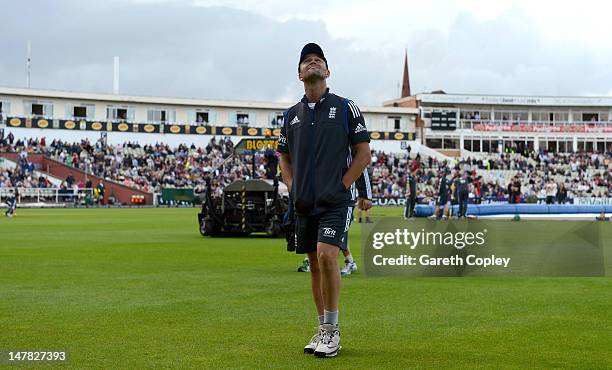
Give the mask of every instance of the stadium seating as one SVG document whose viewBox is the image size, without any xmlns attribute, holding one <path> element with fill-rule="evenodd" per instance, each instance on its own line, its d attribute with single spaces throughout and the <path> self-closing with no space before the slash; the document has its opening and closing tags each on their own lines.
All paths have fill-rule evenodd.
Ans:
<svg viewBox="0 0 612 370">
<path fill-rule="evenodd" d="M 553 155 L 547 152 L 516 154 L 475 154 L 471 157 L 441 161 L 432 158 L 411 158 L 405 153 L 388 153 L 372 151 L 372 166 L 373 196 L 378 197 L 405 197 L 406 176 L 409 169 L 418 168 L 417 175 L 419 180 L 418 191 L 421 199 L 434 199 L 437 195 L 439 176 L 443 169 L 467 171 L 480 185 L 480 198 L 502 200 L 507 197 L 507 186 L 516 175 L 520 179 L 523 198 L 532 202 L 542 202 L 545 197 L 543 193 L 546 184 L 553 182 L 558 186 L 563 183 L 568 191 L 568 198 L 579 197 L 598 197 L 612 198 L 612 153 L 557 153 Z M 144 145 L 127 142 L 120 145 L 105 146 L 100 140 L 94 143 L 85 140 L 75 143 L 68 143 L 56 140 L 48 145 L 43 139 L 33 139 L 0 145 L 0 151 L 34 153 L 44 154 L 65 164 L 146 192 L 160 193 L 162 188 L 173 187 L 185 187 L 192 188 L 203 184 L 205 176 L 211 178 L 214 189 L 220 189 L 234 180 L 251 178 L 251 156 L 230 158 L 233 146 L 232 140 L 212 138 L 205 147 L 181 145 L 173 149 L 166 144 Z M 39 187 L 36 182 L 24 182 L 22 174 L 12 175 L 7 179 L 0 170 L 0 185 L 5 187 L 16 186 L 20 182 L 22 187 Z M 264 158 L 256 157 L 256 176 L 265 177 Z"/>
</svg>

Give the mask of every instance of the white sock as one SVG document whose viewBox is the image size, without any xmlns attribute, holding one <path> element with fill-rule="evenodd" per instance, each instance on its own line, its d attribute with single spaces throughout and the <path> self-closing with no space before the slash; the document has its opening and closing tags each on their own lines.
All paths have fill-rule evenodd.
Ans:
<svg viewBox="0 0 612 370">
<path fill-rule="evenodd" d="M 324 323 L 324 315 L 318 315 L 319 325 L 325 324 Z"/>
<path fill-rule="evenodd" d="M 338 325 L 338 311 L 330 311 L 324 310 L 324 323 L 327 324 Z"/>
<path fill-rule="evenodd" d="M 349 256 L 345 257 L 345 262 L 349 263 L 353 263 L 354 261 L 352 255 L 347 255 Z"/>
</svg>

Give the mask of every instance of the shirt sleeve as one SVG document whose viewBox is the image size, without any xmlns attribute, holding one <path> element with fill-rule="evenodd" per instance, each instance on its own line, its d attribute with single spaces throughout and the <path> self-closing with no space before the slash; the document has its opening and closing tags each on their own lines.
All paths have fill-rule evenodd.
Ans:
<svg viewBox="0 0 612 370">
<path fill-rule="evenodd" d="M 370 142 L 370 138 L 369 133 L 366 126 L 364 118 L 356 104 L 352 100 L 347 100 L 348 112 L 348 125 L 349 137 L 352 145 L 364 142 Z"/>
<path fill-rule="evenodd" d="M 287 123 L 287 112 L 284 112 L 283 115 L 284 119 L 283 120 L 283 126 L 281 127 L 281 131 L 278 140 L 277 151 L 280 153 L 289 153 L 289 149 L 287 141 L 287 129 L 286 131 Z"/>
</svg>

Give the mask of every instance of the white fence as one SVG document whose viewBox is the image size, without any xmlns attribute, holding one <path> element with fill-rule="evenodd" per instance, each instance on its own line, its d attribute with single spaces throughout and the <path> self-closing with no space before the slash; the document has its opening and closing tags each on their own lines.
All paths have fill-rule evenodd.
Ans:
<svg viewBox="0 0 612 370">
<path fill-rule="evenodd" d="M 93 200 L 93 188 L 71 189 L 49 188 L 17 188 L 17 203 L 85 203 L 86 198 L 89 198 Z M 0 202 L 4 203 L 5 199 L 10 195 L 10 190 L 16 190 L 13 188 L 0 188 Z"/>
</svg>

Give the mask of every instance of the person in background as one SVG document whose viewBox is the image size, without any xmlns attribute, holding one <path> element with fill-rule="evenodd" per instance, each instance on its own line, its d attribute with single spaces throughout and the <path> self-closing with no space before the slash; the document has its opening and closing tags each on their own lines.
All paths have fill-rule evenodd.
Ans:
<svg viewBox="0 0 612 370">
<path fill-rule="evenodd" d="M 10 189 L 9 194 L 9 195 L 6 201 L 7 207 L 5 214 L 6 217 L 12 217 L 16 215 L 16 208 L 17 202 L 18 192 L 13 189 Z"/>
<path fill-rule="evenodd" d="M 557 203 L 560 204 L 565 204 L 567 200 L 567 190 L 564 184 L 565 183 L 560 183 L 556 195 Z"/>
</svg>

